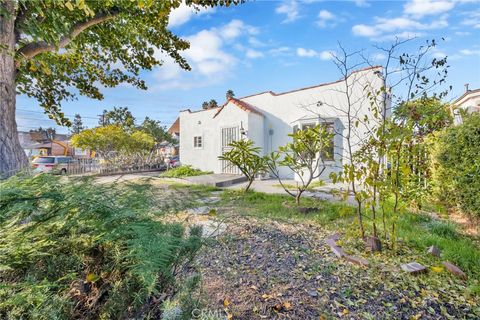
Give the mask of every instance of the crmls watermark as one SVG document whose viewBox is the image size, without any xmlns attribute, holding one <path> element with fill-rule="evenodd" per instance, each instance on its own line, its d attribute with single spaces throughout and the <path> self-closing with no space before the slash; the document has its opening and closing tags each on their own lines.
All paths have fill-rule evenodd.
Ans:
<svg viewBox="0 0 480 320">
<path fill-rule="evenodd" d="M 224 311 L 222 310 L 201 309 L 192 309 L 191 315 L 191 319 L 194 320 L 205 320 L 216 319 L 214 320 L 221 319 L 227 319 L 227 317 Z"/>
</svg>

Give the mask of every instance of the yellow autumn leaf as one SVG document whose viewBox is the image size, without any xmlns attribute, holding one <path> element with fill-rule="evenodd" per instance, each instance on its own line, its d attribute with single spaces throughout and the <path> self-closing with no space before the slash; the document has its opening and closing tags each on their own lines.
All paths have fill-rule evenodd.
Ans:
<svg viewBox="0 0 480 320">
<path fill-rule="evenodd" d="M 65 7 L 71 11 L 75 10 L 74 9 L 74 8 L 71 2 L 69 1 L 65 3 Z"/>
<path fill-rule="evenodd" d="M 291 308 L 291 304 L 289 302 L 285 302 L 284 301 L 283 306 L 286 310 L 289 310 Z"/>
<path fill-rule="evenodd" d="M 224 307 L 228 307 L 230 304 L 229 300 L 226 298 L 225 298 L 223 302 L 224 306 Z"/>
<path fill-rule="evenodd" d="M 443 267 L 438 267 L 435 266 L 431 267 L 431 270 L 434 272 L 439 273 L 443 271 Z"/>
<path fill-rule="evenodd" d="M 342 315 L 348 315 L 349 314 L 349 310 L 345 308 L 344 310 L 343 308 Z"/>
<path fill-rule="evenodd" d="M 96 274 L 92 273 L 88 273 L 90 274 L 87 274 L 86 278 L 87 282 L 94 282 L 98 280 L 99 278 Z"/>
</svg>

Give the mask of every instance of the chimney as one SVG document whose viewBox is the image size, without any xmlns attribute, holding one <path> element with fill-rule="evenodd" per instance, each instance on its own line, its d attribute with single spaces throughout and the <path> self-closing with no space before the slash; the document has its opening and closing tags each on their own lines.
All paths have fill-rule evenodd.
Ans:
<svg viewBox="0 0 480 320">
<path fill-rule="evenodd" d="M 467 83 L 464 85 L 467 93 L 469 90 L 469 83 Z"/>
</svg>

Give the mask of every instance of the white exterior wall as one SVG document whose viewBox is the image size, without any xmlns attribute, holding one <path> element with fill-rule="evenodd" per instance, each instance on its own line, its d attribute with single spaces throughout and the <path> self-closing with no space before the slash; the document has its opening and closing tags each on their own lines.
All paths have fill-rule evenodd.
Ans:
<svg viewBox="0 0 480 320">
<path fill-rule="evenodd" d="M 248 131 L 248 113 L 235 106 L 230 103 L 213 119 L 214 115 L 218 112 L 219 108 L 196 112 L 182 111 L 180 114 L 180 161 L 182 164 L 189 165 L 204 171 L 211 171 L 215 173 L 221 173 L 221 161 L 217 159 L 221 154 L 221 128 L 240 126 L 243 124 L 244 129 Z M 198 149 L 194 148 L 194 136 L 202 136 L 203 147 Z"/>
<path fill-rule="evenodd" d="M 345 83 L 340 81 L 335 83 L 279 94 L 268 92 L 239 99 L 254 106 L 265 115 L 265 133 L 264 152 L 268 153 L 287 143 L 290 139 L 287 135 L 293 132 L 293 125 L 303 122 L 300 118 L 306 118 L 305 122 L 313 122 L 309 118 L 315 118 L 334 123 L 336 135 L 334 139 L 335 149 L 334 161 L 326 161 L 327 167 L 321 178 L 326 180 L 331 171 L 339 171 L 343 162 L 349 158 L 346 139 L 341 138 L 347 134 L 348 120 L 346 116 L 347 106 L 347 99 L 345 93 Z M 351 93 L 351 101 L 355 102 L 352 108 L 358 118 L 362 118 L 366 115 L 371 117 L 369 109 L 370 105 L 363 87 L 368 84 L 373 88 L 379 89 L 383 85 L 383 81 L 373 72 L 380 69 L 371 69 L 361 72 L 355 73 L 349 77 L 349 85 Z M 355 151 L 368 132 L 364 126 L 360 125 L 354 129 L 350 139 Z M 293 173 L 286 168 L 279 172 L 285 177 L 293 178 Z M 320 107 L 316 105 L 319 101 L 323 103 Z M 269 134 L 269 129 L 273 129 L 273 135 Z"/>
<path fill-rule="evenodd" d="M 247 136 L 262 148 L 264 154 L 277 150 L 279 146 L 285 145 L 291 138 L 287 135 L 292 133 L 294 124 L 309 123 L 322 121 L 333 122 L 336 134 L 334 139 L 335 149 L 334 161 L 327 161 L 327 168 L 321 178 L 326 180 L 331 171 L 340 171 L 342 163 L 348 162 L 348 151 L 345 138 L 348 126 L 347 109 L 347 99 L 345 93 L 345 83 L 344 81 L 278 94 L 267 92 L 238 99 L 246 102 L 262 113 L 264 117 L 252 112 L 243 110 L 231 102 L 213 119 L 213 116 L 219 109 L 191 113 L 187 111 L 180 114 L 180 159 L 183 164 L 189 164 L 197 168 L 217 173 L 221 173 L 221 162 L 217 159 L 221 152 L 221 128 L 243 124 L 243 128 L 248 132 Z M 369 108 L 370 104 L 364 90 L 366 84 L 377 90 L 383 85 L 383 80 L 373 72 L 381 69 L 377 68 L 354 73 L 348 79 L 351 91 L 351 101 L 355 101 L 351 110 L 362 120 L 366 114 L 371 119 Z M 358 149 L 360 143 L 367 135 L 366 127 L 360 124 L 358 128 L 354 128 L 351 137 L 351 141 L 354 151 Z M 193 150 L 193 137 L 197 134 L 204 134 L 204 150 Z M 287 168 L 281 168 L 280 173 L 284 178 L 294 178 L 293 173 Z M 201 121 L 202 125 L 198 125 L 197 121 Z M 319 100 L 322 104 L 318 105 Z"/>
<path fill-rule="evenodd" d="M 459 99 L 455 102 L 452 110 L 454 118 L 454 124 L 458 125 L 463 122 L 460 114 L 457 109 L 463 109 L 469 113 L 476 112 L 480 112 L 480 89 L 472 90 L 466 93 Z"/>
</svg>

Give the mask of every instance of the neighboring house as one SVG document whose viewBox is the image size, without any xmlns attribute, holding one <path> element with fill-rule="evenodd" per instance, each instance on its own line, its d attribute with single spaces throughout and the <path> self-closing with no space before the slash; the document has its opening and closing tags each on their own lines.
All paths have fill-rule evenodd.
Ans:
<svg viewBox="0 0 480 320">
<path fill-rule="evenodd" d="M 462 119 L 460 110 L 463 110 L 468 113 L 479 112 L 480 114 L 480 89 L 470 90 L 468 89 L 468 85 L 466 85 L 466 92 L 452 103 L 452 108 L 451 110 L 453 114 L 454 120 L 455 125 L 462 123 Z"/>
<path fill-rule="evenodd" d="M 224 161 L 219 160 L 218 156 L 230 149 L 229 144 L 233 141 L 245 138 L 252 140 L 266 155 L 292 140 L 288 135 L 296 130 L 318 124 L 324 125 L 335 133 L 333 140 L 333 156 L 325 161 L 327 168 L 321 178 L 327 179 L 331 171 L 338 172 L 348 159 L 344 136 L 346 135 L 347 119 L 345 111 L 347 104 L 344 79 L 335 82 L 279 93 L 268 91 L 240 98 L 229 98 L 225 104 L 219 107 L 205 110 L 195 111 L 185 110 L 180 112 L 180 160 L 182 164 L 191 165 L 204 171 L 212 171 L 216 173 L 238 173 L 236 169 Z M 371 92 L 385 86 L 381 74 L 381 67 L 372 67 L 354 72 L 348 77 L 351 99 L 355 103 L 353 112 L 361 119 L 370 114 L 369 109 L 370 105 L 365 87 Z M 351 141 L 356 149 L 367 134 L 367 129 L 361 124 L 355 130 L 356 134 L 352 134 Z M 280 173 L 284 178 L 294 178 L 293 172 L 286 168 L 281 168 Z"/>
<path fill-rule="evenodd" d="M 43 132 L 33 131 L 28 132 L 20 131 L 18 133 L 20 143 L 26 154 L 30 159 L 39 156 L 71 156 L 77 158 L 90 158 L 92 153 L 88 150 L 83 150 L 79 148 L 75 148 L 71 145 L 69 140 L 70 136 L 66 134 L 55 134 L 54 139 L 46 136 Z"/>
<path fill-rule="evenodd" d="M 169 128 L 167 132 L 175 139 L 178 141 L 180 137 L 180 117 L 177 117 L 177 118 L 170 128 Z"/>
</svg>

